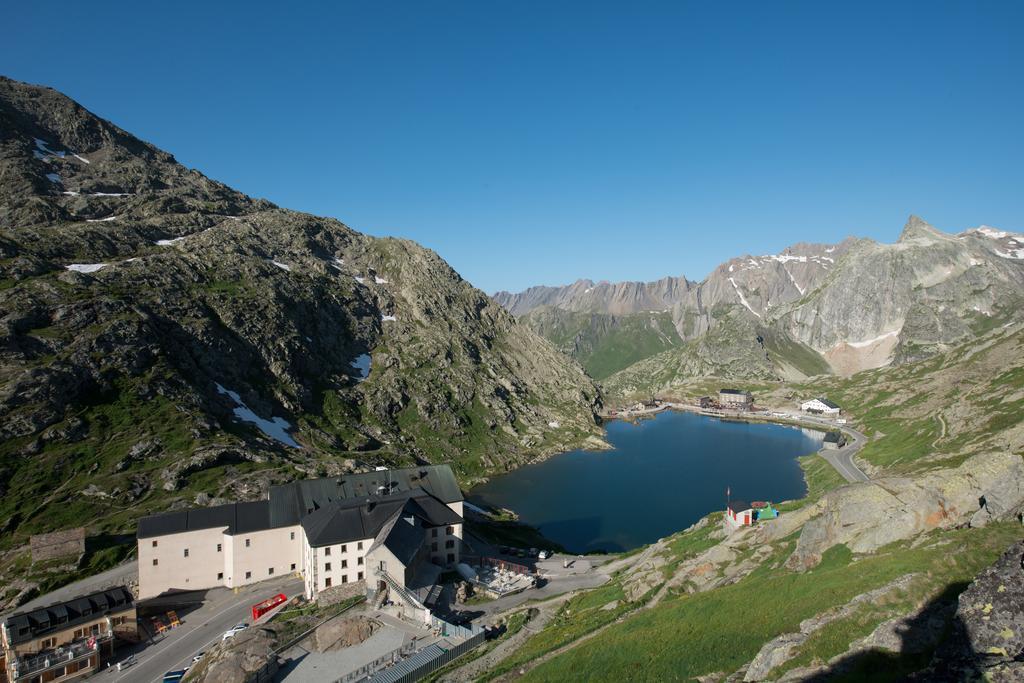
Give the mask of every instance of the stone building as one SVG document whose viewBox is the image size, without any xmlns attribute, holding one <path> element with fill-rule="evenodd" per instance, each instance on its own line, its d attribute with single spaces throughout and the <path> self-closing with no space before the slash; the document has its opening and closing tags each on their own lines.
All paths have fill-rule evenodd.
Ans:
<svg viewBox="0 0 1024 683">
<path fill-rule="evenodd" d="M 461 558 L 463 496 L 449 465 L 432 465 L 300 481 L 272 487 L 266 500 L 179 511 L 142 518 L 138 526 L 139 597 L 143 599 L 173 591 L 242 586 L 289 573 L 301 574 L 310 600 L 323 590 L 348 583 L 364 582 L 370 594 L 391 583 L 403 590 L 423 566 L 454 567 Z"/>
</svg>

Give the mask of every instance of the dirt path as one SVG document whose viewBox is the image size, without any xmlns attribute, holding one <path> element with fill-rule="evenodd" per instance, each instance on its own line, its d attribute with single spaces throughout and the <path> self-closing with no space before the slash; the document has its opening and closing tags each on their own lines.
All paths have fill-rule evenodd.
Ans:
<svg viewBox="0 0 1024 683">
<path fill-rule="evenodd" d="M 510 655 L 530 637 L 544 628 L 556 614 L 559 607 L 573 594 L 566 594 L 541 605 L 534 605 L 539 611 L 538 615 L 525 624 L 521 630 L 497 646 L 489 653 L 443 676 L 439 680 L 444 683 L 455 683 L 474 679 L 497 665 L 504 659 Z"/>
</svg>

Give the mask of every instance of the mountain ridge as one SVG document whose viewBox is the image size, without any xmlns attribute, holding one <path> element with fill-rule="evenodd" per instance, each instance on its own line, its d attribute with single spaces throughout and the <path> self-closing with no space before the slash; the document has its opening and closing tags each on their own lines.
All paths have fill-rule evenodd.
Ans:
<svg viewBox="0 0 1024 683">
<path fill-rule="evenodd" d="M 667 309 L 679 338 L 671 347 L 653 348 L 640 359 L 623 357 L 618 364 L 604 360 L 604 367 L 620 366 L 621 377 L 599 376 L 611 393 L 643 394 L 665 388 L 649 381 L 650 377 L 674 378 L 703 373 L 743 379 L 797 379 L 824 372 L 846 375 L 865 369 L 927 356 L 992 326 L 1016 319 L 1024 281 L 1024 236 L 983 225 L 954 234 L 938 230 L 916 215 L 911 215 L 895 243 L 887 244 L 864 238 L 848 238 L 837 244 L 798 243 L 774 255 L 733 257 L 719 265 L 700 283 L 689 283 Z M 582 287 L 580 281 L 568 287 L 531 289 L 517 295 L 504 293 L 496 300 L 551 340 L 552 319 L 561 315 L 564 328 L 571 314 L 546 311 L 543 326 L 530 316 L 540 304 L 573 313 L 582 309 L 594 314 L 611 314 L 611 308 L 592 287 Z M 588 357 L 575 344 L 558 346 L 587 365 Z M 581 331 L 590 347 L 601 348 L 601 336 Z M 724 325 L 707 343 L 699 342 Z M 634 290 L 651 283 L 629 283 Z M 602 293 L 615 292 L 611 284 Z"/>
<path fill-rule="evenodd" d="M 138 515 L 207 500 L 252 498 L 274 481 L 416 462 L 450 462 L 465 482 L 550 454 L 587 444 L 600 447 L 600 392 L 580 368 L 469 284 L 435 253 L 407 240 L 366 236 L 333 219 L 282 209 L 209 179 L 53 90 L 0 78 L 0 372 L 0 486 L 5 547 L 36 532 L 88 522 L 94 531 L 121 531 Z"/>
</svg>

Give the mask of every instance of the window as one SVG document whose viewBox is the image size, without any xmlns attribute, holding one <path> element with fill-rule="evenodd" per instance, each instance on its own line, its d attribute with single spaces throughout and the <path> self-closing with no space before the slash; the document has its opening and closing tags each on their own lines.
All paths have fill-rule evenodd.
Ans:
<svg viewBox="0 0 1024 683">
<path fill-rule="evenodd" d="M 438 530 L 437 528 L 433 528 L 432 531 L 432 537 L 436 538 L 438 535 Z"/>
<path fill-rule="evenodd" d="M 329 546 L 324 548 L 324 555 L 326 556 L 330 556 L 331 554 L 331 547 Z"/>
<path fill-rule="evenodd" d="M 294 540 L 295 538 L 295 534 L 294 532 L 290 532 L 290 540 Z"/>
<path fill-rule="evenodd" d="M 152 561 L 152 565 L 154 566 L 158 566 L 158 559 L 154 558 Z"/>
<path fill-rule="evenodd" d="M 447 556 L 447 561 L 449 564 L 454 563 L 455 559 L 455 558 L 454 554 L 450 553 Z"/>
<path fill-rule="evenodd" d="M 364 572 L 360 571 L 357 576 L 357 580 L 363 580 L 364 576 Z"/>
<path fill-rule="evenodd" d="M 454 526 L 450 525 L 446 527 L 446 534 L 449 535 L 454 535 Z"/>
<path fill-rule="evenodd" d="M 347 551 L 347 544 L 342 544 L 341 547 L 341 553 L 346 553 Z"/>
<path fill-rule="evenodd" d="M 251 543 L 251 540 L 247 538 L 245 540 L 245 547 L 250 547 Z"/>
<path fill-rule="evenodd" d="M 357 550 L 363 550 L 363 542 L 361 541 L 360 540 L 357 544 Z"/>
<path fill-rule="evenodd" d="M 434 553 L 435 552 L 438 550 L 438 544 L 436 541 L 431 543 L 431 549 Z"/>
<path fill-rule="evenodd" d="M 222 544 L 218 543 L 217 545 L 216 543 L 216 550 L 218 553 L 222 552 Z"/>
<path fill-rule="evenodd" d="M 348 575 L 346 574 L 344 575 L 342 575 L 342 583 L 345 584 L 348 582 Z"/>
<path fill-rule="evenodd" d="M 41 641 L 39 646 L 43 649 L 48 649 L 56 645 L 56 638 L 49 638 Z"/>
<path fill-rule="evenodd" d="M 362 565 L 364 564 L 364 558 L 362 557 L 358 557 L 357 560 L 357 564 L 361 566 Z"/>
<path fill-rule="evenodd" d="M 78 639 L 83 637 L 84 633 L 83 629 L 76 629 L 74 632 L 74 639 Z"/>
<path fill-rule="evenodd" d="M 342 569 L 347 568 L 347 559 L 343 559 L 341 562 L 341 567 L 344 568 Z"/>
<path fill-rule="evenodd" d="M 223 580 L 223 572 L 218 572 L 217 577 L 217 579 L 218 581 Z"/>
<path fill-rule="evenodd" d="M 330 577 L 326 577 L 325 580 L 325 588 L 327 588 L 331 587 L 332 583 L 332 579 Z"/>
<path fill-rule="evenodd" d="M 331 563 L 330 562 L 326 562 L 324 566 L 324 571 L 331 571 L 332 569 Z"/>
<path fill-rule="evenodd" d="M 445 545 L 446 549 L 450 549 L 454 548 L 455 545 L 454 540 L 446 540 Z"/>
<path fill-rule="evenodd" d="M 245 579 L 250 579 L 251 577 L 251 571 L 246 571 L 245 574 Z"/>
<path fill-rule="evenodd" d="M 152 546 L 151 547 L 155 548 L 158 546 L 158 542 L 157 540 L 153 540 L 152 542 Z"/>
<path fill-rule="evenodd" d="M 185 548 L 183 552 L 183 556 L 187 558 L 188 556 L 189 558 L 189 549 L 187 548 Z"/>
<path fill-rule="evenodd" d="M 268 568 L 268 575 L 274 575 L 274 568 L 272 567 L 270 568 Z"/>
<path fill-rule="evenodd" d="M 290 567 L 290 571 L 295 571 L 296 567 L 296 565 L 295 563 L 291 563 Z"/>
</svg>

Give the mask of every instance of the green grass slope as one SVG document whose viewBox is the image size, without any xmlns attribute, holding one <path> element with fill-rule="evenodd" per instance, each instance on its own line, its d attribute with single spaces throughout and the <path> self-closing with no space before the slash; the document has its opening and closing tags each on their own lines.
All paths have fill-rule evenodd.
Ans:
<svg viewBox="0 0 1024 683">
<path fill-rule="evenodd" d="M 591 377 L 601 380 L 636 362 L 683 344 L 668 312 L 647 312 L 624 315 L 576 312 L 545 306 L 536 309 L 521 317 L 520 321 L 551 342 L 560 350 L 580 362 Z"/>
</svg>

